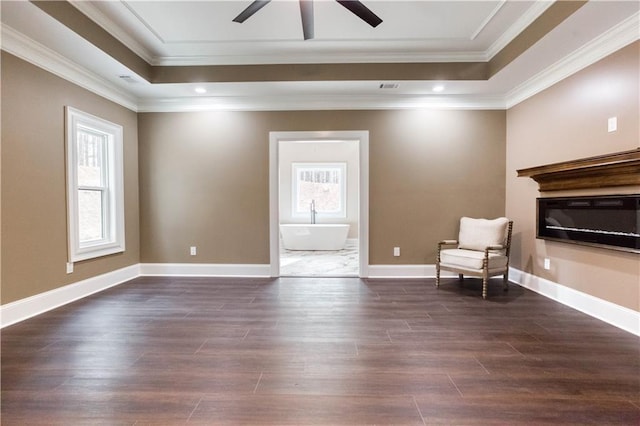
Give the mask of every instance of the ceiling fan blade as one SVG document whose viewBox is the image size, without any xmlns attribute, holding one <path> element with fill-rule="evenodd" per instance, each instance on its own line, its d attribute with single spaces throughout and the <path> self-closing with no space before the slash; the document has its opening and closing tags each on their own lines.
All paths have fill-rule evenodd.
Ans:
<svg viewBox="0 0 640 426">
<path fill-rule="evenodd" d="M 237 16 L 232 20 L 235 22 L 242 23 L 271 1 L 272 0 L 255 0 L 244 10 Z"/>
<path fill-rule="evenodd" d="M 299 0 L 303 31 L 304 40 L 313 39 L 314 37 L 314 19 L 313 0 Z"/>
<path fill-rule="evenodd" d="M 363 4 L 357 0 L 335 0 L 349 10 L 361 19 L 366 22 L 373 27 L 375 27 L 383 21 L 369 9 Z"/>
</svg>

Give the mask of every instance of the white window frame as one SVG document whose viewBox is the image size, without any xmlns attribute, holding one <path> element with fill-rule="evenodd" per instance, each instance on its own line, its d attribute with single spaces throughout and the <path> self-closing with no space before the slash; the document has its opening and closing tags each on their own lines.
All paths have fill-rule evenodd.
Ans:
<svg viewBox="0 0 640 426">
<path fill-rule="evenodd" d="M 67 167 L 68 256 L 69 262 L 75 262 L 100 257 L 125 251 L 124 191 L 123 160 L 123 127 L 71 107 L 66 107 L 66 145 Z M 78 132 L 83 129 L 104 136 L 106 141 L 105 158 L 103 162 L 104 185 L 100 187 L 79 187 L 78 182 Z M 102 202 L 103 210 L 102 215 L 104 235 L 102 239 L 88 242 L 81 242 L 79 230 L 79 207 L 78 192 L 83 189 L 99 190 L 103 193 Z"/>
<path fill-rule="evenodd" d="M 327 218 L 347 218 L 347 166 L 346 162 L 293 162 L 291 165 L 291 183 L 292 187 L 291 198 L 291 213 L 293 218 L 304 218 L 309 217 L 311 211 L 303 212 L 297 211 L 298 199 L 298 171 L 312 169 L 318 170 L 327 169 L 340 169 L 340 186 L 341 190 L 340 199 L 340 211 L 336 212 L 329 212 L 317 210 L 318 215 Z"/>
</svg>

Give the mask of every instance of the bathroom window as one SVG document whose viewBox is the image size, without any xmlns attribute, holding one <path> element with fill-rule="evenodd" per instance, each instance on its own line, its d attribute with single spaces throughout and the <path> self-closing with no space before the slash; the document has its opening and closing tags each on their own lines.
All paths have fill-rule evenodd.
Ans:
<svg viewBox="0 0 640 426">
<path fill-rule="evenodd" d="M 346 218 L 346 163 L 292 163 L 292 214 L 296 217 L 305 217 L 310 215 L 311 203 L 314 202 L 316 211 L 319 217 Z"/>
<path fill-rule="evenodd" d="M 66 112 L 67 128 L 66 138 L 67 158 L 68 221 L 69 261 L 74 262 L 124 251 L 123 150 L 123 134 L 122 127 L 67 106 Z"/>
</svg>

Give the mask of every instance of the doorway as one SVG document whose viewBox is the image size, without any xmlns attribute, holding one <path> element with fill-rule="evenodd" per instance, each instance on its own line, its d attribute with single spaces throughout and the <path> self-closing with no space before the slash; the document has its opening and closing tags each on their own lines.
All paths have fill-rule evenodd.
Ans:
<svg viewBox="0 0 640 426">
<path fill-rule="evenodd" d="M 276 277 L 283 275 L 310 276 L 334 276 L 329 270 L 327 274 L 318 273 L 311 269 L 305 273 L 304 262 L 321 262 L 328 260 L 331 256 L 341 256 L 342 261 L 357 254 L 357 264 L 351 269 L 336 273 L 335 276 L 344 275 L 368 276 L 368 180 L 369 160 L 368 131 L 325 131 L 321 132 L 270 132 L 270 163 L 269 167 L 270 221 L 270 264 L 271 276 Z M 342 213 L 321 206 L 321 212 L 313 212 L 313 203 L 306 212 L 308 202 L 295 186 L 296 176 L 307 176 L 307 182 L 310 176 L 329 176 L 336 186 L 340 183 L 339 174 L 340 166 L 352 172 L 346 172 L 344 178 L 357 184 L 353 194 L 343 207 L 351 211 Z M 321 251 L 308 250 L 303 246 L 297 247 L 299 240 L 288 241 L 286 249 L 282 246 L 280 224 L 282 217 L 286 217 L 287 224 L 297 228 L 294 233 L 323 232 L 326 227 L 330 233 L 341 232 L 338 228 L 345 225 L 336 223 L 352 221 L 348 236 L 357 236 L 357 239 L 348 237 L 343 251 L 331 251 L 322 246 Z M 348 167 L 341 161 L 322 161 L 330 157 L 319 153 L 331 150 L 330 144 L 355 153 L 355 161 Z M 301 161 L 294 161 L 296 152 L 307 152 L 306 156 L 298 157 Z M 316 214 L 318 226 L 309 227 L 304 224 L 311 224 Z M 318 151 L 318 157 L 309 157 L 311 151 Z M 287 181 L 283 190 L 283 179 Z M 310 268 L 314 268 L 311 263 L 307 263 Z M 299 244 L 309 244 L 305 241 Z M 298 261 L 298 265 L 291 264 Z"/>
</svg>

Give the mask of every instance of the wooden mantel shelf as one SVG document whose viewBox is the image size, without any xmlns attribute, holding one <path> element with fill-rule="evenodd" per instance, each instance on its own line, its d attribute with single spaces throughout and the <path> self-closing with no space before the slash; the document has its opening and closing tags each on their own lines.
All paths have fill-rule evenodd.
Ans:
<svg viewBox="0 0 640 426">
<path fill-rule="evenodd" d="M 539 191 L 550 191 L 574 189 L 612 187 L 617 186 L 640 185 L 640 147 L 638 149 L 610 154 L 586 158 L 517 170 L 518 177 L 530 177 L 539 184 Z"/>
</svg>

